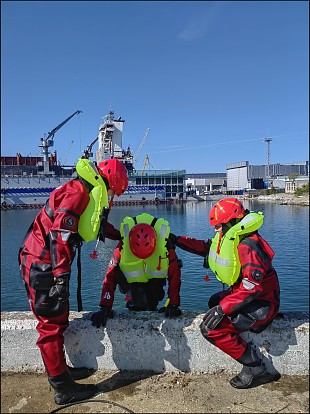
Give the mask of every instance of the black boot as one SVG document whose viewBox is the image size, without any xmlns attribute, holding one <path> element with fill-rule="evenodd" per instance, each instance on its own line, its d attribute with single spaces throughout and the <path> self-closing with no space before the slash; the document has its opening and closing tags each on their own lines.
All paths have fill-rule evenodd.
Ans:
<svg viewBox="0 0 310 414">
<path fill-rule="evenodd" d="M 76 368 L 68 366 L 68 370 L 73 380 L 80 380 L 86 378 L 87 378 L 92 375 L 95 371 L 95 370 L 90 368 L 84 367 Z"/>
<path fill-rule="evenodd" d="M 278 373 L 272 374 L 268 372 L 266 366 L 258 356 L 255 350 L 252 346 L 248 345 L 246 350 L 244 354 L 237 360 L 244 365 L 241 372 L 230 380 L 230 384 L 235 388 L 242 389 L 251 388 L 267 383 L 278 380 L 282 376 Z"/>
<path fill-rule="evenodd" d="M 63 374 L 53 377 L 49 376 L 48 379 L 55 392 L 54 400 L 56 404 L 61 405 L 74 402 L 88 399 L 95 395 L 98 391 L 97 385 L 91 384 L 79 384 L 74 381 L 68 371 L 67 369 Z"/>
<path fill-rule="evenodd" d="M 260 385 L 279 380 L 281 376 L 279 373 L 272 374 L 268 372 L 263 362 L 262 365 L 254 367 L 243 366 L 241 372 L 230 380 L 230 384 L 235 388 L 241 389 L 252 388 Z"/>
</svg>

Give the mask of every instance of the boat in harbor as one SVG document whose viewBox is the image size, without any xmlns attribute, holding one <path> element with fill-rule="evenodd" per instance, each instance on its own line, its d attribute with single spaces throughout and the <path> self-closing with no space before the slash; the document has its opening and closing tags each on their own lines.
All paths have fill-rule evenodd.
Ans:
<svg viewBox="0 0 310 414">
<path fill-rule="evenodd" d="M 98 135 L 87 147 L 83 152 L 82 157 L 92 159 L 98 163 L 106 159 L 113 158 L 119 159 L 127 168 L 129 179 L 129 185 L 127 190 L 120 198 L 115 196 L 115 205 L 183 202 L 185 193 L 184 184 L 186 170 L 164 170 L 146 169 L 149 160 L 146 154 L 142 169 L 136 170 L 137 161 L 151 128 L 147 129 L 136 152 L 131 151 L 130 147 L 123 149 L 123 132 L 124 120 L 120 117 L 114 119 L 114 112 L 110 110 L 108 114 L 103 117 L 103 122 L 99 127 Z M 1 157 L 1 210 L 12 209 L 39 208 L 44 205 L 52 190 L 76 177 L 74 166 L 60 166 L 57 162 L 56 150 L 53 154 L 48 149 L 55 144 L 53 139 L 56 132 L 74 116 L 82 111 L 76 111 L 51 131 L 45 138 L 41 138 L 39 146 L 42 150 L 42 157 L 22 157 L 20 153 L 13 157 Z M 92 151 L 95 144 L 97 144 L 97 150 L 94 155 Z"/>
</svg>

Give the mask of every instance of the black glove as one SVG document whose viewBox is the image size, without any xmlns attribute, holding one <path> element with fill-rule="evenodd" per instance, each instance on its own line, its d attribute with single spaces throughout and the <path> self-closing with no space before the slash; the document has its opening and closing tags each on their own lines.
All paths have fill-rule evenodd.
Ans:
<svg viewBox="0 0 310 414">
<path fill-rule="evenodd" d="M 159 313 L 165 313 L 165 317 L 176 317 L 181 315 L 182 313 L 178 306 L 179 305 L 172 305 L 170 303 L 167 307 L 163 307 L 158 310 Z"/>
<path fill-rule="evenodd" d="M 212 330 L 213 329 L 219 324 L 225 315 L 223 310 L 220 305 L 218 305 L 214 307 L 210 309 L 209 309 L 203 318 L 203 322 L 202 324 L 207 328 Z"/>
<path fill-rule="evenodd" d="M 68 274 L 64 274 L 56 277 L 56 284 L 50 288 L 49 293 L 49 297 L 55 300 L 57 300 L 63 302 L 69 299 L 69 279 L 70 275 Z"/>
<path fill-rule="evenodd" d="M 177 236 L 172 233 L 171 234 L 170 232 L 168 240 L 169 239 L 173 244 L 177 244 L 177 240 L 178 236 Z"/>
<path fill-rule="evenodd" d="M 92 314 L 91 318 L 92 322 L 92 325 L 97 327 L 98 329 L 101 325 L 102 327 L 106 326 L 107 319 L 109 318 L 113 318 L 114 316 L 114 312 L 111 307 L 105 306 L 101 306 L 101 309 L 98 311 Z"/>
</svg>

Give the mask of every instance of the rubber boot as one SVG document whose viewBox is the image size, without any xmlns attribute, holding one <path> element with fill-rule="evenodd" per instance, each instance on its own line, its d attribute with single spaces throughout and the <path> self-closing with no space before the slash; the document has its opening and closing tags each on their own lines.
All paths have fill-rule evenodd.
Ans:
<svg viewBox="0 0 310 414">
<path fill-rule="evenodd" d="M 79 380 L 87 378 L 92 375 L 95 371 L 95 370 L 90 368 L 84 367 L 77 368 L 68 366 L 68 370 L 73 380 Z"/>
<path fill-rule="evenodd" d="M 95 395 L 98 391 L 98 387 L 93 384 L 79 384 L 74 381 L 68 371 L 67 369 L 63 374 L 53 377 L 49 376 L 48 379 L 50 384 L 53 388 L 55 392 L 54 400 L 56 404 L 61 405 L 74 402 L 88 399 Z"/>
<path fill-rule="evenodd" d="M 230 384 L 235 388 L 241 389 L 252 388 L 269 382 L 276 381 L 281 377 L 279 373 L 272 374 L 268 372 L 266 366 L 258 356 L 255 350 L 252 346 L 248 345 L 246 350 L 244 354 L 237 361 L 243 364 L 243 368 L 239 374 L 230 380 Z"/>
</svg>

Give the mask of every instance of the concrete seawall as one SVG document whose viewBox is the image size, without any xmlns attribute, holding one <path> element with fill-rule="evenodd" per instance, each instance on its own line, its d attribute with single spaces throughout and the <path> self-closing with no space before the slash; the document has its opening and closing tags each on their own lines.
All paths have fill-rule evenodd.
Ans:
<svg viewBox="0 0 310 414">
<path fill-rule="evenodd" d="M 151 370 L 155 372 L 174 371 L 209 373 L 218 373 L 223 372 L 232 373 L 240 371 L 240 364 L 206 341 L 202 336 L 199 328 L 203 315 L 184 311 L 180 318 L 166 319 L 160 314 L 150 312 L 130 313 L 126 311 L 117 314 L 114 319 L 109 319 L 105 328 L 96 328 L 92 326 L 90 319 L 91 312 L 70 312 L 70 325 L 65 334 L 65 345 L 68 362 L 75 366 L 86 366 L 100 370 L 123 370 L 134 371 Z M 244 338 L 248 341 L 252 341 L 258 352 L 262 354 L 267 365 L 270 369 L 274 368 L 282 374 L 291 375 L 309 375 L 309 315 L 305 313 L 286 313 L 283 318 L 276 318 L 270 327 L 260 334 L 244 333 Z M 35 328 L 37 323 L 30 312 L 1 312 L 1 370 L 17 372 L 39 372 L 45 369 L 36 343 L 38 334 Z"/>
</svg>

